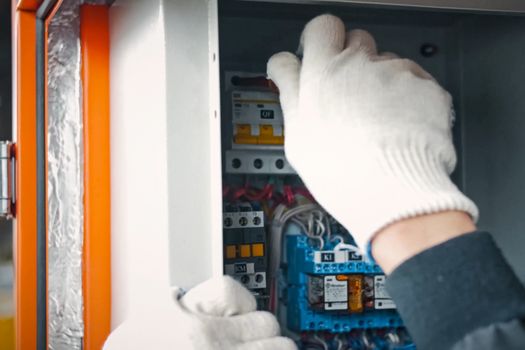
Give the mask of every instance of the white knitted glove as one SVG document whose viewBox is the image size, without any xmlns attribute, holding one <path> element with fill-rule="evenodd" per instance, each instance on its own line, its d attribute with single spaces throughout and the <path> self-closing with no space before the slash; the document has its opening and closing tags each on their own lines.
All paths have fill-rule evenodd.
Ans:
<svg viewBox="0 0 525 350">
<path fill-rule="evenodd" d="M 104 346 L 104 350 L 143 350 L 147 349 L 164 350 L 253 350 L 296 350 L 295 343 L 290 339 L 278 336 L 280 331 L 277 321 L 273 315 L 267 312 L 255 311 L 257 305 L 252 294 L 232 278 L 225 276 L 206 281 L 192 289 L 180 299 L 164 303 L 156 303 L 147 313 L 132 316 L 110 334 Z"/>
<path fill-rule="evenodd" d="M 452 141 L 451 130 L 453 109 L 450 95 L 426 72 L 414 62 L 389 54 L 378 55 L 375 42 L 370 34 L 359 29 L 346 33 L 344 24 L 339 18 L 329 15 L 321 15 L 307 24 L 301 38 L 303 53 L 302 63 L 293 53 L 280 52 L 269 59 L 267 70 L 268 76 L 278 86 L 285 119 L 285 152 L 289 161 L 321 205 L 348 229 L 363 249 L 376 232 L 393 222 L 418 215 L 450 210 L 466 211 L 476 220 L 479 212 L 474 203 L 458 190 L 449 177 L 456 164 L 456 156 Z"/>
</svg>

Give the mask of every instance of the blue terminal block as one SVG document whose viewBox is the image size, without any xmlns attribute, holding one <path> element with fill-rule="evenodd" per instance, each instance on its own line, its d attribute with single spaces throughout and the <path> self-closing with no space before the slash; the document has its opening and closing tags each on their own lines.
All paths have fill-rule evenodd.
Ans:
<svg viewBox="0 0 525 350">
<path fill-rule="evenodd" d="M 287 275 L 287 289 L 284 294 L 288 305 L 287 310 L 287 324 L 289 329 L 297 332 L 314 331 L 326 331 L 332 333 L 344 333 L 352 330 L 402 327 L 403 323 L 384 287 L 384 274 L 378 265 L 368 261 L 360 255 L 348 250 L 335 252 L 329 243 L 322 251 L 313 246 L 305 235 L 286 235 Z M 350 311 L 351 295 L 345 300 L 345 293 L 351 294 L 350 281 L 337 282 L 337 276 L 363 276 L 357 280 L 358 290 L 357 295 L 364 295 L 365 287 L 373 294 L 368 301 L 369 303 L 356 312 Z M 365 286 L 367 280 L 371 285 Z M 342 296 L 344 299 L 334 300 Z"/>
<path fill-rule="evenodd" d="M 360 256 L 354 255 L 354 259 L 347 259 L 343 262 L 339 262 L 330 259 L 329 252 L 320 251 L 311 246 L 308 241 L 308 237 L 301 235 L 287 235 L 286 242 L 288 269 L 288 284 L 302 284 L 306 283 L 305 274 L 383 274 L 381 268 L 376 264 L 365 260 Z M 316 254 L 321 256 L 321 262 L 316 261 Z M 325 253 L 326 258 L 322 257 Z"/>
<path fill-rule="evenodd" d="M 397 328 L 403 326 L 403 322 L 395 310 L 384 310 L 370 311 L 357 314 L 336 314 L 313 310 L 308 306 L 306 286 L 295 286 L 288 289 L 287 327 L 292 330 L 297 332 L 312 331 L 326 331 L 332 333 L 346 333 L 352 330 L 359 329 L 388 328 Z"/>
</svg>

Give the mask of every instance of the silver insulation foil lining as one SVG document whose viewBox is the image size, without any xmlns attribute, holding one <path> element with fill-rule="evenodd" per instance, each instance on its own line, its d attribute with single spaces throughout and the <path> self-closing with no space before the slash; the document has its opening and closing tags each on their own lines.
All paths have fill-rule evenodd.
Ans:
<svg viewBox="0 0 525 350">
<path fill-rule="evenodd" d="M 79 0 L 64 0 L 50 22 L 48 28 L 47 86 L 48 90 L 47 105 L 48 109 L 47 122 L 47 154 L 48 176 L 47 182 L 48 212 L 48 348 L 55 350 L 69 350 L 82 349 L 82 340 L 84 335 L 82 285 L 82 258 L 84 217 L 83 217 L 83 127 L 81 108 Z"/>
</svg>

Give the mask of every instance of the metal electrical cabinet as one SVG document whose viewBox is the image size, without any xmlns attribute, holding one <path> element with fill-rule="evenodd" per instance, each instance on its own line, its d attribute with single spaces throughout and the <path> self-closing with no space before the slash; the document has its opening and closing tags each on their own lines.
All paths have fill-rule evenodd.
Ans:
<svg viewBox="0 0 525 350">
<path fill-rule="evenodd" d="M 328 12 L 342 17 L 349 29 L 362 28 L 367 30 L 376 38 L 380 51 L 390 51 L 414 60 L 423 66 L 453 95 L 456 112 L 454 139 L 459 157 L 458 167 L 453 177 L 458 186 L 478 204 L 481 213 L 479 227 L 492 232 L 521 279 L 525 281 L 525 264 L 521 248 L 525 243 L 525 223 L 521 214 L 525 204 L 525 195 L 520 184 L 525 168 L 520 149 L 524 146 L 523 132 L 525 123 L 522 117 L 525 109 L 523 81 L 525 77 L 524 3 L 517 1 L 278 1 L 271 2 L 219 1 L 219 48 L 222 100 L 223 141 L 231 138 L 228 134 L 231 115 L 224 92 L 226 71 L 241 71 L 264 72 L 267 59 L 276 51 L 295 51 L 303 25 L 317 14 Z"/>
<path fill-rule="evenodd" d="M 525 146 L 524 127 L 525 35 L 525 5 L 520 1 L 286 1 L 132 1 L 117 0 L 110 9 L 111 45 L 112 123 L 127 127 L 112 131 L 112 174 L 113 214 L 113 240 L 129 248 L 130 231 L 169 232 L 169 239 L 157 243 L 169 246 L 169 272 L 171 284 L 188 287 L 223 270 L 221 181 L 226 169 L 226 154 L 231 142 L 231 107 L 226 89 L 227 73 L 236 71 L 264 73 L 267 60 L 273 53 L 284 50 L 295 51 L 304 24 L 317 14 L 329 12 L 341 16 L 349 28 L 363 28 L 375 35 L 380 51 L 391 51 L 416 61 L 432 74 L 453 96 L 457 115 L 453 133 L 460 160 L 453 180 L 480 206 L 481 216 L 479 227 L 492 232 L 521 279 L 525 281 L 525 262 L 520 248 L 525 244 L 523 212 L 525 205 L 525 195 L 521 181 L 525 174 L 525 163 L 520 150 Z M 115 294 L 127 295 L 134 265 L 128 252 L 113 245 L 114 281 L 124 272 L 127 283 L 115 285 Z M 141 201 L 132 205 L 126 193 L 133 193 Z M 123 310 L 114 299 L 114 311 Z M 148 245 L 149 236 L 136 247 Z"/>
</svg>

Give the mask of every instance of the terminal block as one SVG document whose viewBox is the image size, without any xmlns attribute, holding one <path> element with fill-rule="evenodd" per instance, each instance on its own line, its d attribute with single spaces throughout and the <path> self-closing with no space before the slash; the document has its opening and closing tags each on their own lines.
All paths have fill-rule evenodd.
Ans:
<svg viewBox="0 0 525 350">
<path fill-rule="evenodd" d="M 321 250 L 310 244 L 308 237 L 303 235 L 290 235 L 286 237 L 287 269 L 287 290 L 281 294 L 286 295 L 287 307 L 287 325 L 290 330 L 298 332 L 313 331 L 324 331 L 332 333 L 343 333 L 358 329 L 374 329 L 398 327 L 402 327 L 403 323 L 396 311 L 394 303 L 387 293 L 385 287 L 386 277 L 378 265 L 367 260 L 357 252 L 352 250 L 335 250 L 333 246 L 328 245 Z"/>
</svg>

